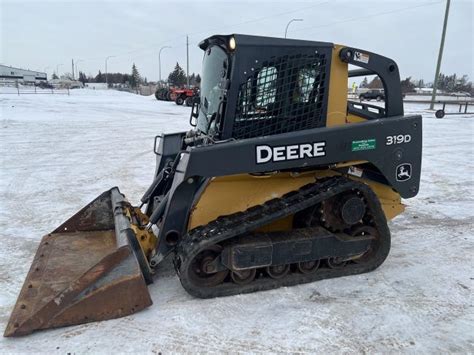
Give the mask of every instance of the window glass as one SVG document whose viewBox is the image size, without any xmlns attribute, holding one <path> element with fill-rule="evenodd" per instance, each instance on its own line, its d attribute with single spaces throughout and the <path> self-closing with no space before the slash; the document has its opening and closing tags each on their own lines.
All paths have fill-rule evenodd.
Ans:
<svg viewBox="0 0 474 355">
<path fill-rule="evenodd" d="M 258 74 L 257 79 L 257 85 L 256 101 L 255 103 L 256 107 L 260 107 L 265 106 L 271 103 L 275 102 L 276 89 L 277 83 L 277 71 L 275 67 L 263 67 Z"/>
<path fill-rule="evenodd" d="M 293 97 L 293 102 L 309 102 L 310 100 L 317 74 L 316 69 L 312 68 L 302 68 L 298 74 L 298 79 L 297 83 Z"/>
<path fill-rule="evenodd" d="M 203 62 L 202 74 L 201 91 L 200 90 L 201 103 L 199 112 L 199 116 L 197 120 L 197 128 L 203 132 L 207 133 L 209 123 L 212 117 L 216 115 L 220 103 L 223 99 L 223 91 L 218 84 L 227 77 L 228 61 L 227 54 L 220 48 L 216 46 L 212 46 L 205 52 Z"/>
</svg>

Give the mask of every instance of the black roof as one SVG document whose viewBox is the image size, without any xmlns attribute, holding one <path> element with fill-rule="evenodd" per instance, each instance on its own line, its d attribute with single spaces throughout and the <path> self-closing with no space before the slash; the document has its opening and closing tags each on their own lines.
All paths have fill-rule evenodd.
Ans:
<svg viewBox="0 0 474 355">
<path fill-rule="evenodd" d="M 231 34 L 227 35 L 214 35 L 205 39 L 199 43 L 199 47 L 204 50 L 211 44 L 226 44 L 231 37 L 234 37 L 236 42 L 237 46 L 285 46 L 316 47 L 333 47 L 334 44 L 329 42 L 324 42 L 303 40 L 274 37 L 257 36 L 241 34 Z"/>
</svg>

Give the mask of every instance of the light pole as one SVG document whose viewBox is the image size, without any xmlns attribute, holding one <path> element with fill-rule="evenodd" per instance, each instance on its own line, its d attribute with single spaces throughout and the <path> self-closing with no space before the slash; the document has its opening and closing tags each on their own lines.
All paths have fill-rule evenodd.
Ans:
<svg viewBox="0 0 474 355">
<path fill-rule="evenodd" d="M 109 58 L 113 58 L 116 56 L 107 56 L 105 59 L 105 70 L 106 86 L 107 90 L 108 88 L 108 84 L 107 69 L 107 62 Z"/>
<path fill-rule="evenodd" d="M 450 3 L 450 0 L 447 0 L 445 12 L 441 41 L 440 45 L 438 58 L 437 63 L 433 88 L 431 101 L 430 105 L 430 109 L 433 110 L 434 108 L 434 102 L 436 98 L 436 95 L 440 69 L 442 57 L 444 46 L 446 31 L 448 19 Z"/>
<path fill-rule="evenodd" d="M 159 82 L 161 82 L 161 52 L 162 50 L 168 48 L 172 48 L 169 46 L 164 46 L 160 48 L 159 53 L 159 59 L 158 57 L 159 61 Z"/>
<path fill-rule="evenodd" d="M 300 22 L 304 20 L 302 19 L 291 19 L 287 24 L 285 30 L 285 38 L 287 38 L 287 33 L 289 25 L 293 22 Z"/>
<path fill-rule="evenodd" d="M 59 79 L 59 74 L 58 76 L 59 72 L 59 67 L 63 65 L 64 64 L 58 64 L 56 67 L 56 74 L 58 77 Z"/>
<path fill-rule="evenodd" d="M 190 83 L 189 80 L 189 39 L 187 34 L 186 37 L 186 59 L 187 63 L 186 68 L 187 88 L 188 90 L 189 88 Z"/>
</svg>

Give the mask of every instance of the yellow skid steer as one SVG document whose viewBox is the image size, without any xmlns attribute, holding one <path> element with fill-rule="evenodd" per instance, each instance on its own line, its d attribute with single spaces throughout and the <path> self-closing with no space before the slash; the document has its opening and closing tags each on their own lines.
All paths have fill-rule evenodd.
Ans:
<svg viewBox="0 0 474 355">
<path fill-rule="evenodd" d="M 153 182 L 143 196 L 141 207 L 132 206 L 116 187 L 106 191 L 51 233 L 43 237 L 6 329 L 5 336 L 25 335 L 37 330 L 122 317 L 144 309 L 153 303 L 147 289 L 163 259 L 171 258 L 183 288 L 195 297 L 210 298 L 265 290 L 368 272 L 381 265 L 389 253 L 391 236 L 386 222 L 405 210 L 400 198 L 414 198 L 420 187 L 422 123 L 420 115 L 404 115 L 398 67 L 393 60 L 365 50 L 331 43 L 233 34 L 212 36 L 199 43 L 204 55 L 200 96 L 192 105 L 189 131 L 156 136 L 154 149 L 157 164 Z M 348 78 L 377 75 L 383 84 L 385 101 L 374 105 L 348 99 Z"/>
</svg>

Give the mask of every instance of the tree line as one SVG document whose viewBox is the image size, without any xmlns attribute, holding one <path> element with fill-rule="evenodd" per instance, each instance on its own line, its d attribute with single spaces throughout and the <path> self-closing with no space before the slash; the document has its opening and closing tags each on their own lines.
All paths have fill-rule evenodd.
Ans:
<svg viewBox="0 0 474 355">
<path fill-rule="evenodd" d="M 137 88 L 141 84 L 147 84 L 147 78 L 141 76 L 134 62 L 130 73 L 110 73 L 104 74 L 99 70 L 97 75 L 93 76 L 88 76 L 80 70 L 78 80 L 84 84 L 87 83 L 108 83 L 109 85 L 118 84 L 128 85 L 132 88 Z"/>
<path fill-rule="evenodd" d="M 118 84 L 127 85 L 132 88 L 136 88 L 140 85 L 147 85 L 148 83 L 147 78 L 141 76 L 134 62 L 130 73 L 107 73 L 107 76 L 99 70 L 98 74 L 94 76 L 87 76 L 84 72 L 80 71 L 78 80 L 84 84 L 87 83 L 104 83 L 106 82 L 110 85 Z M 167 80 L 170 85 L 177 86 L 184 86 L 187 82 L 187 77 L 185 72 L 178 62 L 177 62 L 173 71 L 170 72 Z M 200 84 L 201 78 L 199 74 L 192 73 L 189 78 L 190 85 L 196 86 Z M 54 73 L 52 79 L 57 79 L 57 77 Z"/>
<path fill-rule="evenodd" d="M 465 92 L 474 95 L 474 88 L 472 83 L 469 79 L 468 75 L 457 76 L 456 74 L 446 75 L 440 72 L 437 84 L 437 89 L 447 93 L 460 92 Z M 412 79 L 412 77 L 408 77 L 401 81 L 401 88 L 403 93 L 415 92 L 415 88 L 423 88 L 425 87 L 432 88 L 434 84 L 425 84 L 423 79 L 417 80 Z M 378 89 L 383 89 L 383 84 L 381 80 L 377 75 L 369 82 L 365 76 L 359 87 L 361 88 Z"/>
</svg>

